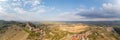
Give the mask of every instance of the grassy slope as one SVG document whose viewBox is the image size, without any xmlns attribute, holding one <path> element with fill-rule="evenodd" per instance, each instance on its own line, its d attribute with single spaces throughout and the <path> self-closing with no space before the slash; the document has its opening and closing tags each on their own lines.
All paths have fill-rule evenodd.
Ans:
<svg viewBox="0 0 120 40">
<path fill-rule="evenodd" d="M 87 31 L 89 31 L 93 34 L 91 34 L 87 37 L 91 40 L 119 40 L 119 35 L 118 37 L 115 33 L 111 32 L 107 32 L 105 28 L 95 27 L 88 27 L 81 25 L 76 25 L 78 26 L 69 24 L 66 25 L 66 23 L 63 27 L 63 24 L 61 23 L 57 24 L 57 23 L 54 24 L 49 24 L 51 25 L 45 24 L 44 23 L 43 27 L 39 26 L 44 32 L 45 30 L 45 37 L 43 38 L 50 40 L 70 40 L 72 35 L 76 34 L 80 34 L 83 33 L 83 34 Z M 4 34 L 0 35 L 0 40 L 26 40 L 26 38 L 30 38 L 29 37 L 33 39 L 34 40 L 36 34 L 31 32 L 29 33 L 28 31 L 28 33 L 20 27 L 16 25 L 13 25 L 9 26 L 7 30 L 6 30 Z M 29 34 L 32 34 L 32 36 L 29 36 Z M 62 26 L 59 27 L 59 25 L 62 25 Z M 84 31 L 79 31 L 82 30 Z M 41 37 L 36 37 L 39 38 Z M 70 30 L 71 28 L 71 32 Z M 74 32 L 75 31 L 77 32 Z"/>
<path fill-rule="evenodd" d="M 28 35 L 28 33 L 23 30 L 22 31 L 22 27 L 21 29 L 20 27 L 16 25 L 13 25 L 9 27 L 8 28 L 2 36 L 1 34 L 0 40 L 26 40 L 26 39 Z"/>
<path fill-rule="evenodd" d="M 90 31 L 92 33 L 88 37 L 90 40 L 119 40 L 120 38 L 118 35 L 116 35 L 116 33 L 113 32 L 108 32 L 105 27 L 97 27 L 95 26 L 95 27 L 86 27 L 86 26 L 77 25 L 80 26 L 80 27 L 75 28 L 74 26 L 76 26 L 75 24 L 73 27 L 67 28 L 66 27 L 69 27 L 70 25 L 69 25 L 65 27 L 65 26 L 59 27 L 59 26 L 57 26 L 57 24 L 54 25 L 53 23 L 52 26 L 51 26 L 52 28 L 50 28 L 50 29 L 48 28 L 48 29 L 46 29 L 46 38 L 50 40 L 70 40 L 72 35 L 74 35 L 74 34 L 81 34 L 81 33 L 84 34 L 85 32 Z M 71 32 L 69 29 L 71 29 L 71 30 L 77 30 L 78 29 L 78 30 L 84 30 L 84 31 Z M 81 28 L 81 27 L 86 27 L 86 28 Z M 64 29 L 64 30 L 61 29 Z M 56 25 L 56 27 L 55 26 Z M 58 24 L 59 25 L 59 24 Z M 48 29 L 49 29 L 49 30 Z M 65 31 L 64 31 L 65 30 Z"/>
</svg>

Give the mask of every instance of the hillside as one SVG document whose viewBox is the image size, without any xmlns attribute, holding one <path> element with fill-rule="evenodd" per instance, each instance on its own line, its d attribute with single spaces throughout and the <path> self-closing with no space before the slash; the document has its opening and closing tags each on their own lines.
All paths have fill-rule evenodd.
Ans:
<svg viewBox="0 0 120 40">
<path fill-rule="evenodd" d="M 11 22 L 3 21 L 1 22 L 0 23 L 3 25 L 0 25 L 1 26 L 0 31 L 0 40 L 120 40 L 120 37 L 118 33 L 116 33 L 120 30 L 115 31 L 117 30 L 114 30 L 114 27 L 102 27 L 93 25 L 93 26 L 85 24 L 80 23 L 74 24 L 67 23 L 61 22 L 51 22 L 39 23 L 35 24 L 28 22 L 24 23 L 26 22 L 22 23 L 18 22 Z"/>
<path fill-rule="evenodd" d="M 46 29 L 47 31 L 45 37 L 45 39 L 43 40 L 47 39 L 45 40 L 119 40 L 120 38 L 117 33 L 116 33 L 112 27 L 93 27 L 95 26 L 91 27 L 90 26 L 83 24 L 54 24 L 56 25 L 52 24 L 52 26 L 48 27 L 50 29 Z M 50 24 L 49 23 L 49 25 L 50 25 Z"/>
<path fill-rule="evenodd" d="M 1 35 L 0 36 L 0 40 L 26 40 L 26 39 L 29 34 L 23 30 L 23 29 L 16 25 L 12 25 L 8 27 L 5 31 L 6 32 Z"/>
</svg>

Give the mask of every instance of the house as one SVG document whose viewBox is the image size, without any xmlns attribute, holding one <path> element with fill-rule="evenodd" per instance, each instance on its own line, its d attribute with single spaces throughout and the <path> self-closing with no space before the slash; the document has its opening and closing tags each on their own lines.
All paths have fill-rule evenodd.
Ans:
<svg viewBox="0 0 120 40">
<path fill-rule="evenodd" d="M 26 21 L 26 26 L 25 27 L 31 31 L 35 28 L 35 25 L 31 24 L 33 23 L 27 22 Z"/>
<path fill-rule="evenodd" d="M 73 35 L 71 40 L 88 40 L 89 39 L 88 36 L 92 33 L 89 31 L 85 32 L 87 33 L 79 34 L 75 34 Z"/>
</svg>

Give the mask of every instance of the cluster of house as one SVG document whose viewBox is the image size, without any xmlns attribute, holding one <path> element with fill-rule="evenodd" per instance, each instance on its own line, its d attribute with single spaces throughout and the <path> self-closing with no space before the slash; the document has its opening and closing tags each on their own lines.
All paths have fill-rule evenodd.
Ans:
<svg viewBox="0 0 120 40">
<path fill-rule="evenodd" d="M 26 26 L 25 27 L 31 31 L 34 31 L 38 33 L 42 32 L 44 30 L 40 30 L 42 29 L 36 27 L 36 26 L 31 24 L 30 22 L 26 22 Z"/>
<path fill-rule="evenodd" d="M 39 28 L 34 25 L 33 26 L 30 22 L 26 22 L 26 26 L 25 27 L 31 31 L 34 31 L 36 33 L 40 33 L 41 40 L 42 38 L 43 40 L 43 38 L 45 35 L 45 31 L 43 31 L 43 30 Z"/>
<path fill-rule="evenodd" d="M 114 31 L 114 29 L 112 27 L 108 27 L 105 29 L 109 32 Z"/>
<path fill-rule="evenodd" d="M 72 36 L 72 40 L 89 40 L 88 36 L 91 34 L 89 30 L 88 32 L 81 34 L 75 34 Z"/>
</svg>

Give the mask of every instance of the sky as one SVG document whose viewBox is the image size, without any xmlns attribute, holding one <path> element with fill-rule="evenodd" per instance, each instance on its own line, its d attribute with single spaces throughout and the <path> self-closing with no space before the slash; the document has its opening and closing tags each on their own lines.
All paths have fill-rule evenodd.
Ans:
<svg viewBox="0 0 120 40">
<path fill-rule="evenodd" d="M 111 21 L 120 20 L 120 0 L 0 0 L 0 20 L 13 21 Z"/>
</svg>

